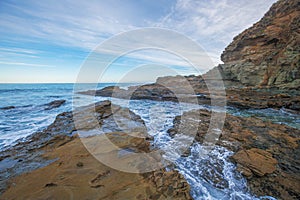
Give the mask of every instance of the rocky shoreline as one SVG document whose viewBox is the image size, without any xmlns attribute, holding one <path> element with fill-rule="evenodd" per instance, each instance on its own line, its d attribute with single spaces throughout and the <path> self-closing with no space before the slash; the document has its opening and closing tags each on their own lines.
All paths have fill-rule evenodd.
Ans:
<svg viewBox="0 0 300 200">
<path fill-rule="evenodd" d="M 108 101 L 96 103 L 94 113 L 98 119 L 98 123 L 106 132 L 103 134 L 79 138 L 77 131 L 78 127 L 75 127 L 72 114 L 79 115 L 83 121 L 89 120 L 91 109 L 93 109 L 93 105 L 87 106 L 80 108 L 75 112 L 66 112 L 58 115 L 54 123 L 42 132 L 34 134 L 28 138 L 26 142 L 21 142 L 9 149 L 1 153 L 0 161 L 2 168 L 0 172 L 1 180 L 1 199 L 17 199 L 21 193 L 23 198 L 38 199 L 59 199 L 72 198 L 77 199 L 88 198 L 92 199 L 96 198 L 109 199 L 143 199 L 147 198 L 152 199 L 191 199 L 189 192 L 189 186 L 184 177 L 174 170 L 168 171 L 162 169 L 146 173 L 126 173 L 109 167 L 96 160 L 83 144 L 82 139 L 90 141 L 97 141 L 106 146 L 104 138 L 109 138 L 110 141 L 122 149 L 130 149 L 135 152 L 149 152 L 150 148 L 149 137 L 135 137 L 128 135 L 128 131 L 133 132 L 145 130 L 144 122 L 136 115 L 127 109 L 118 106 L 114 106 L 114 114 L 112 111 L 112 104 Z M 123 116 L 122 121 L 126 124 L 131 126 L 124 129 L 127 133 L 119 132 L 119 127 L 115 123 L 113 117 L 120 114 Z M 89 131 L 96 128 L 87 123 L 78 125 L 82 130 Z M 130 117 L 123 115 L 124 112 L 130 112 Z M 127 159 L 129 155 L 123 155 L 122 159 Z M 109 146 L 104 148 L 108 151 L 114 152 L 115 150 L 108 150 Z"/>
<path fill-rule="evenodd" d="M 300 199 L 300 161 L 300 136 L 300 130 L 292 128 L 288 126 L 266 122 L 254 117 L 248 118 L 242 117 L 238 117 L 227 114 L 223 129 L 215 145 L 222 146 L 234 152 L 231 161 L 237 164 L 237 170 L 246 178 L 251 191 L 258 196 L 268 195 L 280 199 Z M 181 121 L 182 116 L 177 116 L 174 120 L 174 127 L 168 131 L 172 137 L 178 134 L 188 134 L 193 131 L 194 127 L 199 127 L 194 141 L 203 144 L 209 128 L 211 117 L 211 112 L 206 110 L 194 110 L 183 113 L 185 121 Z M 200 113 L 199 121 L 195 120 L 195 116 Z"/>
<path fill-rule="evenodd" d="M 21 142 L 0 154 L 0 161 L 2 168 L 0 172 L 2 199 L 15 199 L 20 192 L 27 198 L 70 198 L 70 194 L 76 199 L 87 196 L 91 198 L 100 197 L 107 199 L 120 199 L 124 197 L 140 199 L 148 198 L 153 199 L 192 199 L 190 195 L 190 187 L 184 177 L 175 170 L 167 171 L 163 169 L 148 173 L 134 174 L 122 172 L 108 167 L 95 159 L 87 150 L 78 136 L 78 133 L 73 121 L 73 115 L 79 114 L 83 121 L 89 121 L 92 105 L 83 107 L 72 113 L 66 112 L 58 115 L 54 123 L 42 132 L 37 133 L 27 138 L 27 142 Z M 223 130 L 216 144 L 224 147 L 234 152 L 231 159 L 237 166 L 237 170 L 245 177 L 252 193 L 258 196 L 268 195 L 280 199 L 298 199 L 300 195 L 300 167 L 299 130 L 283 125 L 263 121 L 254 117 L 248 118 L 238 117 L 227 114 Z M 128 135 L 129 132 L 139 132 L 146 134 L 144 122 L 136 115 L 126 108 L 122 108 L 114 105 L 114 112 L 112 112 L 112 104 L 108 101 L 95 103 L 95 115 L 100 125 L 106 132 L 104 133 L 111 141 L 122 149 L 130 149 L 135 152 L 149 152 L 151 137 L 144 135 L 144 138 L 138 138 Z M 194 141 L 202 144 L 210 124 L 211 112 L 206 110 L 184 112 L 185 121 L 181 123 L 181 116 L 177 116 L 174 120 L 174 126 L 168 132 L 172 137 L 178 134 L 189 134 L 191 128 L 199 127 Z M 122 117 L 123 124 L 133 124 L 129 121 L 134 121 L 135 126 L 125 127 L 126 133 L 121 132 L 114 118 L 114 114 Z M 87 131 L 96 129 L 91 123 L 79 124 L 80 128 Z M 87 140 L 92 141 L 98 140 L 102 141 L 101 136 L 87 136 Z M 200 113 L 200 118 L 197 122 L 194 117 L 195 113 Z"/>
<path fill-rule="evenodd" d="M 184 178 L 176 171 L 168 171 L 162 170 L 151 173 L 143 174 L 134 174 L 122 172 L 103 165 L 92 156 L 85 148 L 78 137 L 67 138 L 68 142 L 61 144 L 61 139 L 56 142 L 52 141 L 56 147 L 48 147 L 43 156 L 46 159 L 56 159 L 56 161 L 47 166 L 40 168 L 29 173 L 26 173 L 14 178 L 10 179 L 9 186 L 2 195 L 0 199 L 15 199 L 21 197 L 18 195 L 22 194 L 22 198 L 35 199 L 81 199 L 85 198 L 92 199 L 143 199 L 147 198 L 152 199 L 164 199 L 168 198 L 177 199 L 191 199 L 189 192 L 189 187 Z M 110 138 L 113 140 L 118 138 Z M 124 140 L 125 143 L 129 141 Z"/>
<path fill-rule="evenodd" d="M 64 112 L 57 116 L 55 121 L 43 131 L 34 134 L 10 148 L 0 152 L 0 199 L 18 199 L 21 193 L 23 198 L 40 199 L 64 199 L 68 198 L 81 199 L 92 199 L 98 198 L 107 199 L 192 199 L 190 195 L 190 187 L 184 177 L 173 169 L 168 171 L 163 169 L 152 172 L 137 174 L 122 172 L 111 168 L 96 160 L 87 150 L 82 142 L 82 138 L 88 142 L 99 141 L 112 157 L 120 155 L 126 160 L 130 155 L 125 155 L 106 146 L 104 137 L 122 149 L 127 149 L 131 152 L 149 152 L 151 138 L 147 133 L 144 121 L 129 109 L 114 105 L 109 100 L 80 108 L 72 112 Z M 115 86 L 108 87 L 98 90 L 79 92 L 82 94 L 127 99 L 184 102 L 211 105 L 213 98 L 220 106 L 225 99 L 227 105 L 240 108 L 264 108 L 285 109 L 296 114 L 300 113 L 300 42 L 299 31 L 300 17 L 300 0 L 278 0 L 260 21 L 234 38 L 233 42 L 226 48 L 221 57 L 224 63 L 218 66 L 201 76 L 192 76 L 160 77 L 155 83 L 139 86 L 132 86 L 126 89 Z M 220 135 L 215 143 L 234 152 L 231 161 L 236 164 L 238 171 L 247 179 L 247 183 L 252 193 L 258 196 L 268 195 L 280 199 L 300 199 L 300 130 L 281 124 L 276 124 L 253 117 L 239 117 L 226 114 L 226 120 Z M 168 132 L 171 137 L 180 134 L 188 134 L 197 127 L 197 134 L 194 142 L 203 144 L 211 119 L 211 112 L 206 110 L 184 112 L 187 120 L 181 122 L 182 116 L 177 116 L 173 121 L 174 126 Z M 64 99 L 44 105 L 47 111 L 65 104 Z M 216 70 L 220 73 L 225 88 L 217 86 L 213 91 L 208 89 L 220 82 L 216 78 Z M 0 109 L 5 110 L 14 109 L 13 105 Z M 195 120 L 195 113 L 200 113 L 200 120 Z M 80 135 L 78 129 L 86 131 L 86 135 Z M 96 136 L 93 132 L 102 133 Z M 77 119 L 76 127 L 73 121 Z"/>
</svg>

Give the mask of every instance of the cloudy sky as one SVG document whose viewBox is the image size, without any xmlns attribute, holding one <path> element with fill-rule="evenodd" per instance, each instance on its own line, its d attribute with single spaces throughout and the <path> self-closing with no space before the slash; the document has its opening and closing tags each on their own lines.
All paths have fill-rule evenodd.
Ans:
<svg viewBox="0 0 300 200">
<path fill-rule="evenodd" d="M 24 1 L 16 0 L 0 0 L 0 82 L 75 82 L 78 74 L 88 55 L 100 45 L 114 36 L 123 34 L 129 31 L 150 27 L 164 28 L 175 32 L 196 42 L 207 54 L 214 64 L 204 62 L 200 72 L 204 72 L 221 62 L 219 58 L 224 48 L 232 41 L 233 37 L 259 20 L 276 0 L 160 0 L 91 0 L 87 1 L 75 0 L 51 0 L 47 1 L 29 0 Z M 126 71 L 134 69 L 142 65 L 144 70 L 138 69 L 139 76 L 133 73 L 129 76 L 131 80 L 124 78 L 125 82 L 129 81 L 134 82 L 144 78 L 145 74 L 151 74 L 150 79 L 156 76 L 171 74 L 172 68 L 183 74 L 197 73 L 192 69 L 186 66 L 182 59 L 163 51 L 142 49 L 122 56 L 113 63 L 113 67 L 108 71 L 102 82 L 115 82 Z M 113 52 L 108 51 L 104 53 L 98 52 L 100 62 L 97 67 L 101 66 L 101 59 Z M 153 41 L 163 44 L 164 37 L 152 37 Z M 131 43 L 138 42 L 134 35 L 128 39 Z M 174 43 L 179 43 L 184 50 L 184 45 L 175 38 L 171 38 Z M 170 70 L 163 70 L 161 66 L 170 67 Z"/>
</svg>

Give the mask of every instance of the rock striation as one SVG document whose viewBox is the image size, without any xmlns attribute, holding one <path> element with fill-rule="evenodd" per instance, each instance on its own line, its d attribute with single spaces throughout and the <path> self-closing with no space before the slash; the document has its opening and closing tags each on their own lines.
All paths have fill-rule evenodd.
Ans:
<svg viewBox="0 0 300 200">
<path fill-rule="evenodd" d="M 126 173 L 109 167 L 96 160 L 86 149 L 78 137 L 74 137 L 66 143 L 57 146 L 56 145 L 59 141 L 52 141 L 56 147 L 45 146 L 43 155 L 45 159 L 57 159 L 51 164 L 28 173 L 23 174 L 17 177 L 10 179 L 10 184 L 1 197 L 1 199 L 16 199 L 20 198 L 29 199 L 121 199 L 155 199 L 159 200 L 168 199 L 191 199 L 189 192 L 189 187 L 184 178 L 176 171 L 166 171 L 162 169 L 154 172 L 144 174 L 132 173 Z M 128 145 L 128 138 L 124 137 L 123 133 L 111 133 L 107 135 L 113 142 L 118 142 L 121 146 Z M 146 150 L 149 146 L 148 142 L 144 140 L 142 145 L 141 140 L 138 142 L 139 148 L 144 147 Z M 131 140 L 131 145 L 136 144 L 137 140 Z M 95 136 L 91 136 L 90 140 L 98 140 Z"/>
<path fill-rule="evenodd" d="M 219 68 L 223 75 L 225 80 L 232 82 L 231 87 L 238 83 L 244 86 L 275 86 L 289 88 L 300 88 L 300 42 L 299 32 L 300 20 L 300 0 L 280 0 L 274 4 L 261 20 L 234 38 L 232 43 L 227 47 L 225 49 L 221 56 L 224 65 L 220 65 Z"/>
</svg>

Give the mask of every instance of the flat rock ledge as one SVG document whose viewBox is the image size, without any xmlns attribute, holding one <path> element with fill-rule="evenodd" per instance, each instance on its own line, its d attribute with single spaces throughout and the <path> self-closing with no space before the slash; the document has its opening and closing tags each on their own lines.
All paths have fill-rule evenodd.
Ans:
<svg viewBox="0 0 300 200">
<path fill-rule="evenodd" d="M 121 149 L 126 149 L 136 153 L 146 153 L 150 151 L 150 143 L 151 137 L 147 137 L 144 121 L 128 109 L 113 105 L 108 100 L 91 105 L 79 108 L 74 113 L 66 112 L 58 115 L 55 121 L 47 128 L 43 131 L 32 135 L 25 141 L 21 141 L 15 146 L 0 153 L 0 165 L 4 167 L 0 169 L 1 183 L 1 194 L 0 199 L 106 199 L 153 199 L 157 200 L 168 199 L 192 199 L 190 195 L 190 187 L 183 176 L 174 170 L 167 171 L 162 169 L 146 173 L 128 173 L 117 170 L 105 165 L 96 159 L 86 148 L 82 141 L 88 142 L 95 142 L 105 149 L 108 156 L 112 159 L 119 157 L 124 160 L 131 157 L 130 153 L 124 155 L 119 151 L 115 149 L 110 149 L 106 139 Z M 91 110 L 96 118 L 97 124 L 103 132 L 101 135 L 89 135 L 83 138 L 78 137 L 78 128 L 88 132 L 95 130 L 95 124 L 83 123 L 91 120 Z M 121 128 L 126 132 L 120 131 L 120 128 L 115 121 L 115 116 L 129 126 Z M 76 114 L 79 120 L 75 127 L 73 118 Z"/>
</svg>

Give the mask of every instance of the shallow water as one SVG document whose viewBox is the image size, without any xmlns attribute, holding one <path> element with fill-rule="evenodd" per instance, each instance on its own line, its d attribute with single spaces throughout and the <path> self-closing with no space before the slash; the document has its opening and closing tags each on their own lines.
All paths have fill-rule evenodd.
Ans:
<svg viewBox="0 0 300 200">
<path fill-rule="evenodd" d="M 37 131 L 43 130 L 45 128 L 53 122 L 58 114 L 67 111 L 72 111 L 73 90 L 74 84 L 0 84 L 0 108 L 12 106 L 16 108 L 6 110 L 0 109 L 0 149 L 13 144 L 16 140 L 21 139 Z M 66 103 L 58 108 L 47 110 L 45 104 L 55 100 L 66 100 Z M 86 105 L 90 97 L 85 95 L 78 95 L 77 101 L 79 105 Z M 92 84 L 78 84 L 79 90 L 84 91 L 90 89 L 94 89 Z M 102 88 L 112 84 L 99 84 L 97 88 Z M 105 98 L 98 97 L 94 100 L 99 101 L 106 99 Z M 124 83 L 124 87 L 130 85 Z"/>
<path fill-rule="evenodd" d="M 181 146 L 185 146 L 184 138 L 177 140 L 175 145 L 169 136 L 167 130 L 172 127 L 174 117 L 185 111 L 197 108 L 208 109 L 210 108 L 207 106 L 199 106 L 188 104 L 181 104 L 180 107 L 177 103 L 169 102 L 156 102 L 146 100 L 148 101 L 131 101 L 129 104 L 129 108 L 142 117 L 145 122 L 149 132 L 154 138 L 154 145 L 165 151 L 164 157 L 167 159 L 174 162 L 177 170 L 184 175 L 191 187 L 191 194 L 195 200 L 218 199 L 242 199 L 275 199 L 267 196 L 257 198 L 250 194 L 247 187 L 246 181 L 240 174 L 235 171 L 235 165 L 228 161 L 228 158 L 234 153 L 222 147 L 218 146 L 214 146 L 210 148 L 204 147 L 199 144 L 193 144 L 191 147 L 191 154 L 186 157 L 180 157 L 180 155 L 176 155 Z M 183 144 L 179 144 L 181 140 Z M 119 99 L 115 101 L 118 103 Z"/>
</svg>

